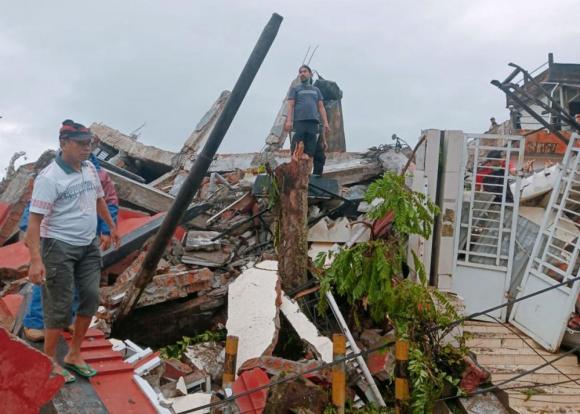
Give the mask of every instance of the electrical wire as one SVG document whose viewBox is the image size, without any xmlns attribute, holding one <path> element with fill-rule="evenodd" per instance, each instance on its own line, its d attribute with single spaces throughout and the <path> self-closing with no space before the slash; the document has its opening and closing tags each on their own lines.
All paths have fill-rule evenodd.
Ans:
<svg viewBox="0 0 580 414">
<path fill-rule="evenodd" d="M 197 407 L 191 409 L 183 412 L 184 414 L 227 404 L 237 399 L 251 394 L 264 389 L 268 389 L 272 387 L 301 377 L 307 374 L 322 370 L 358 357 L 367 355 L 392 345 L 395 341 L 391 341 L 380 346 L 355 353 L 348 354 L 344 357 L 328 363 L 324 363 L 319 366 L 294 375 L 285 377 L 276 381 L 227 397 L 225 399 Z M 450 330 L 461 323 L 489 313 L 510 305 L 536 296 L 567 284 L 570 284 L 580 280 L 580 276 L 575 277 L 532 293 L 506 302 L 483 311 L 473 313 L 465 317 L 460 318 L 445 325 L 440 325 L 429 329 L 427 332 L 434 332 L 443 329 Z M 577 351 L 580 351 L 580 345 L 569 350 L 555 358 L 536 367 L 516 375 L 495 385 L 481 389 L 467 395 L 444 397 L 435 401 L 444 401 L 473 396 L 489 392 L 498 389 L 503 385 L 507 384 L 527 375 L 535 372 L 547 366 L 553 366 L 552 364 Z"/>
<path fill-rule="evenodd" d="M 277 380 L 225 398 L 223 400 L 210 403 L 181 412 L 184 414 L 191 413 L 193 412 L 227 404 L 237 399 L 254 393 L 261 390 L 270 388 L 277 385 L 300 378 L 305 375 L 335 366 L 360 356 L 366 356 L 371 353 L 376 352 L 393 345 L 396 341 L 389 341 L 381 345 L 356 353 L 352 353 L 327 363 L 323 363 L 319 366 L 309 369 L 293 375 L 287 376 Z"/>
<path fill-rule="evenodd" d="M 452 400 L 460 398 L 464 398 L 473 396 L 485 393 L 496 390 L 501 390 L 501 386 L 517 380 L 517 379 L 535 372 L 547 366 L 551 366 L 552 364 L 577 351 L 580 351 L 580 346 L 576 346 L 555 358 L 550 361 L 544 363 L 529 370 L 527 370 L 518 374 L 499 383 L 489 387 L 483 388 L 468 394 L 464 395 L 458 395 L 440 398 L 435 401 L 443 401 Z"/>
<path fill-rule="evenodd" d="M 509 330 L 514 334 L 527 346 L 535 353 L 546 362 L 549 362 L 545 356 L 541 354 L 518 332 L 514 328 L 491 315 L 487 314 L 487 316 L 491 318 Z M 574 382 L 580 386 L 580 381 L 573 379 L 565 373 L 559 368 L 552 364 L 550 364 L 557 372 L 565 377 L 569 380 Z"/>
</svg>

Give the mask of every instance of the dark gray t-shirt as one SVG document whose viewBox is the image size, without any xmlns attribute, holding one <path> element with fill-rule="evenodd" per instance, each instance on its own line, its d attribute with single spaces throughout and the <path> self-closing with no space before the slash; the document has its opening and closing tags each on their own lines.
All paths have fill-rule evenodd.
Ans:
<svg viewBox="0 0 580 414">
<path fill-rule="evenodd" d="M 311 120 L 320 121 L 318 109 L 318 102 L 323 101 L 323 97 L 320 91 L 316 86 L 300 84 L 291 89 L 287 99 L 295 101 L 294 116 L 294 121 L 298 121 Z"/>
</svg>

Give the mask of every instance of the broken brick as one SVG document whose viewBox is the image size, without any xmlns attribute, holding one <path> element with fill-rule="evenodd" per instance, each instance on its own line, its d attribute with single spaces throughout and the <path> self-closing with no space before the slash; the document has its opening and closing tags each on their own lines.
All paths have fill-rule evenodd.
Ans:
<svg viewBox="0 0 580 414">
<path fill-rule="evenodd" d="M 163 378 L 177 381 L 176 380 L 193 372 L 193 368 L 177 359 L 171 358 L 172 359 L 162 360 L 164 367 Z"/>
</svg>

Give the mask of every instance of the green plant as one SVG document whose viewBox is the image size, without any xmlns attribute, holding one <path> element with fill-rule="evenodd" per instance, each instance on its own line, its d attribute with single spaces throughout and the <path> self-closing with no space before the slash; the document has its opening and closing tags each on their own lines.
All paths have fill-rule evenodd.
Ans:
<svg viewBox="0 0 580 414">
<path fill-rule="evenodd" d="M 547 392 L 543 389 L 539 388 L 528 388 L 518 391 L 521 393 L 525 395 L 525 397 L 524 401 L 529 401 L 533 396 L 538 395 L 544 394 Z"/>
<path fill-rule="evenodd" d="M 403 264 L 407 259 L 407 239 L 409 234 L 417 234 L 429 239 L 432 229 L 434 215 L 438 214 L 438 208 L 423 194 L 412 191 L 406 187 L 404 177 L 387 171 L 382 177 L 371 184 L 364 199 L 371 204 L 375 199 L 383 200 L 374 206 L 368 214 L 371 219 L 383 218 L 388 214 L 392 214 L 394 227 L 391 236 L 384 240 L 372 240 L 366 243 L 361 243 L 342 249 L 333 256 L 333 262 L 328 269 L 322 270 L 327 257 L 326 253 L 319 254 L 314 262 L 321 271 L 321 289 L 323 293 L 335 288 L 340 295 L 344 295 L 352 306 L 362 305 L 363 309 L 369 309 L 371 316 L 375 322 L 379 322 L 385 318 L 393 301 L 393 278 L 403 278 Z M 413 254 L 415 270 L 419 279 L 424 283 L 426 278 L 423 263 Z M 324 310 L 326 303 L 322 300 L 319 309 Z"/>
<path fill-rule="evenodd" d="M 216 331 L 205 331 L 193 337 L 182 336 L 182 340 L 177 341 L 175 344 L 168 345 L 159 349 L 161 358 L 166 359 L 180 359 L 187 349 L 187 347 L 198 343 L 209 342 L 216 342 L 225 341 L 227 333 L 225 329 Z"/>
<path fill-rule="evenodd" d="M 403 177 L 387 171 L 382 178 L 372 183 L 365 195 L 365 200 L 374 206 L 368 214 L 369 218 L 377 220 L 391 215 L 393 222 L 393 229 L 385 239 L 373 240 L 342 249 L 332 255 L 333 263 L 327 268 L 323 267 L 327 258 L 327 254 L 320 254 L 315 262 L 320 280 L 322 298 L 325 292 L 333 290 L 346 299 L 351 308 L 367 310 L 374 322 L 384 325 L 386 321 L 394 327 L 397 337 L 410 342 L 409 377 L 411 385 L 410 405 L 414 413 L 430 412 L 434 401 L 444 393 L 453 390 L 458 393 L 459 374 L 463 368 L 463 360 L 468 351 L 462 338 L 455 338 L 460 346 L 453 346 L 442 339 L 448 333 L 435 328 L 448 325 L 459 318 L 453 306 L 444 294 L 427 286 L 427 279 L 423 264 L 412 251 L 413 266 L 416 273 L 416 282 L 404 276 L 403 272 L 407 257 L 407 240 L 409 235 L 416 234 L 424 238 L 430 238 L 434 217 L 440 210 L 423 194 L 408 190 Z M 322 299 L 318 308 L 322 311 L 326 305 Z"/>
<path fill-rule="evenodd" d="M 384 173 L 383 177 L 370 184 L 365 196 L 365 201 L 371 203 L 377 199 L 383 200 L 368 212 L 368 217 L 372 219 L 379 219 L 390 213 L 394 214 L 394 229 L 397 234 L 405 237 L 411 234 L 418 234 L 425 238 L 429 238 L 432 231 L 433 217 L 439 213 L 439 209 L 425 194 L 409 190 L 405 184 L 405 176 L 400 176 L 390 171 Z"/>
</svg>

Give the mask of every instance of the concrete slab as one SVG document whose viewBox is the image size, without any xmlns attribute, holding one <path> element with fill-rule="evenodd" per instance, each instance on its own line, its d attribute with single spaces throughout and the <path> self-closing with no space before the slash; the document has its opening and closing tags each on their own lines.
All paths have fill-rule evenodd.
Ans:
<svg viewBox="0 0 580 414">
<path fill-rule="evenodd" d="M 341 217 L 334 221 L 325 216 L 309 229 L 308 236 L 308 241 L 311 242 L 336 243 L 352 243 L 366 241 L 370 239 L 370 229 L 362 224 L 359 223 L 352 226 L 349 220 L 345 217 Z"/>
<path fill-rule="evenodd" d="M 246 270 L 233 282 L 229 285 L 228 300 L 228 317 L 226 326 L 228 335 L 234 335 L 239 338 L 238 353 L 236 364 L 236 369 L 247 360 L 265 355 L 271 355 L 277 341 L 280 323 L 279 318 L 279 307 L 281 300 L 281 289 L 277 270 L 279 262 L 270 260 L 257 263 L 253 268 Z"/>
<path fill-rule="evenodd" d="M 332 362 L 332 351 L 333 347 L 332 342 L 329 338 L 322 336 L 314 325 L 301 310 L 297 302 L 293 301 L 285 293 L 282 297 L 282 303 L 280 309 L 284 315 L 288 320 L 299 336 L 319 358 L 328 363 Z"/>
<path fill-rule="evenodd" d="M 207 393 L 196 393 L 194 394 L 190 394 L 180 397 L 175 398 L 172 405 L 172 408 L 176 414 L 182 413 L 193 409 L 210 403 L 211 401 L 212 395 Z M 208 413 L 211 411 L 208 409 L 204 409 L 196 411 L 198 413 Z"/>
</svg>

